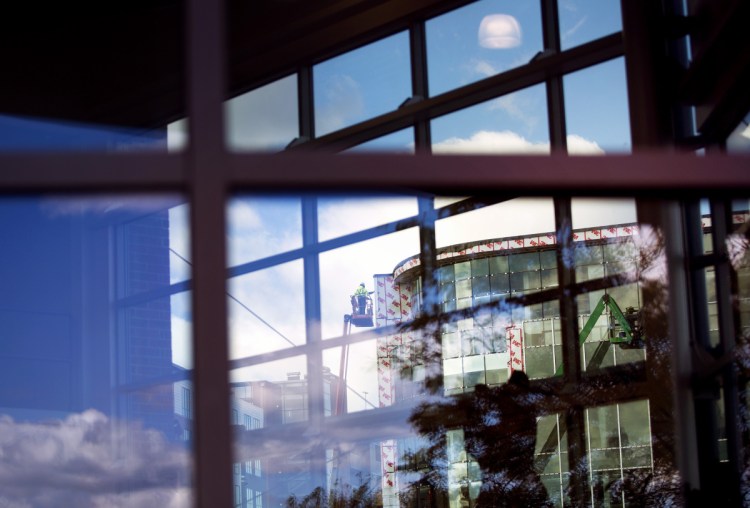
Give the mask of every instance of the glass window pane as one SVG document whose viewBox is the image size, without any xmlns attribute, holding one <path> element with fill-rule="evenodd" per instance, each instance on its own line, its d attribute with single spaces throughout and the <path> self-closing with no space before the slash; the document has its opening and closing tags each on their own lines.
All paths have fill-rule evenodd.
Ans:
<svg viewBox="0 0 750 508">
<path fill-rule="evenodd" d="M 413 154 L 415 150 L 414 133 L 412 128 L 402 130 L 365 142 L 346 151 L 347 152 L 361 152 L 365 153 L 370 152 L 385 152 L 396 153 Z"/>
<path fill-rule="evenodd" d="M 411 96 L 409 44 L 407 32 L 402 32 L 373 43 L 316 65 L 313 70 L 314 74 L 315 130 L 318 137 L 328 133 L 388 112 L 396 110 L 402 102 Z"/>
<path fill-rule="evenodd" d="M 192 504 L 192 387 L 191 316 L 189 295 L 170 286 L 170 228 L 186 229 L 168 210 L 181 201 L 178 196 L 149 195 L 126 197 L 33 197 L 0 199 L 0 233 L 4 241 L 0 259 L 0 275 L 5 290 L 0 295 L 0 327 L 3 331 L 0 352 L 0 418 L 3 464 L 10 471 L 33 471 L 40 477 L 31 482 L 3 479 L 2 502 L 14 506 L 47 506 L 51 504 L 65 506 L 123 505 Z"/>
<path fill-rule="evenodd" d="M 248 195 L 235 197 L 230 200 L 227 209 L 227 247 L 228 265 L 232 267 L 277 254 L 300 248 L 302 244 L 301 203 L 299 197 L 269 197 Z"/>
<path fill-rule="evenodd" d="M 564 50 L 622 30 L 622 26 L 620 6 L 620 0 L 565 0 L 558 3 L 560 26 L 561 47 Z"/>
<path fill-rule="evenodd" d="M 301 260 L 297 260 L 228 279 L 227 303 L 229 316 L 230 358 L 235 359 L 301 345 L 306 343 L 303 264 Z"/>
<path fill-rule="evenodd" d="M 429 81 L 431 95 L 437 95 L 458 87 L 508 70 L 528 63 L 534 55 L 543 49 L 540 6 L 538 2 L 513 2 L 505 0 L 488 0 L 471 4 L 430 20 L 426 24 Z"/>
<path fill-rule="evenodd" d="M 318 201 L 318 236 L 321 241 L 360 231 L 410 217 L 415 216 L 418 211 L 416 198 L 408 196 L 383 195 L 376 197 L 321 197 Z M 396 231 L 395 226 L 389 231 Z"/>
<path fill-rule="evenodd" d="M 551 199 L 541 198 L 518 198 L 436 221 L 435 233 L 438 248 L 447 247 L 461 243 L 472 244 L 469 248 L 474 249 L 476 244 L 477 252 L 485 252 L 487 248 L 492 252 L 502 252 L 507 255 L 509 249 L 522 248 L 525 242 L 529 245 L 554 243 L 554 211 Z"/>
<path fill-rule="evenodd" d="M 228 149 L 235 151 L 281 151 L 298 136 L 297 75 L 294 74 L 248 92 L 226 101 L 224 109 L 225 113 Z"/>
<path fill-rule="evenodd" d="M 750 111 L 728 137 L 726 141 L 726 148 L 729 153 L 745 153 L 750 152 Z"/>
<path fill-rule="evenodd" d="M 638 245 L 642 243 L 636 218 L 635 202 L 629 199 L 574 198 L 572 203 L 576 274 L 577 282 L 600 281 L 606 276 L 618 277 L 603 284 L 604 288 L 581 294 L 577 299 L 580 316 L 579 327 L 580 331 L 590 330 L 582 349 L 582 367 L 587 370 L 595 370 L 624 363 L 641 362 L 645 360 L 644 338 L 640 335 L 642 300 L 639 279 L 644 276 L 638 261 L 641 255 Z M 603 313 L 598 317 L 590 316 L 598 310 Z M 625 325 L 632 331 L 626 332 Z"/>
<path fill-rule="evenodd" d="M 545 89 L 542 84 L 525 89 L 440 117 L 432 121 L 432 151 L 436 154 L 465 153 L 527 153 L 544 154 L 550 152 Z"/>
<path fill-rule="evenodd" d="M 418 270 L 418 265 L 407 267 L 400 263 L 419 251 L 419 237 L 417 228 L 412 228 L 326 252 L 320 254 L 320 274 L 323 338 L 341 337 L 345 315 L 354 314 L 363 315 L 370 314 L 370 320 L 382 315 L 383 319 L 407 319 L 412 313 L 415 298 L 412 298 L 412 284 L 405 284 L 395 289 L 393 279 L 398 266 L 406 270 Z M 356 295 L 360 283 L 364 283 L 365 292 L 369 293 L 366 303 L 361 308 Z M 353 320 L 354 327 L 359 325 Z"/>
<path fill-rule="evenodd" d="M 627 152 L 631 152 L 631 141 L 625 68 L 623 58 L 619 58 L 563 76 L 567 131 L 567 143 L 569 154 L 591 155 Z"/>
</svg>

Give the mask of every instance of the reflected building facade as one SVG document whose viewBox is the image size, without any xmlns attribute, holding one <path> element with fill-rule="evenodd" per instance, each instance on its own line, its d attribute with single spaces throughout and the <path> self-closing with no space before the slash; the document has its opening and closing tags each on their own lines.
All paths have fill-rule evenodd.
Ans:
<svg viewBox="0 0 750 508">
<path fill-rule="evenodd" d="M 558 288 L 558 266 L 554 233 L 479 241 L 438 249 L 436 275 L 438 302 L 444 314 L 455 316 L 440 324 L 440 352 L 442 395 L 460 397 L 474 391 L 477 385 L 501 387 L 514 371 L 524 371 L 532 382 L 560 376 L 564 370 L 559 306 L 556 293 L 535 303 L 523 304 L 525 296 Z M 581 338 L 581 366 L 587 372 L 646 361 L 645 336 L 629 343 L 619 341 L 625 334 L 610 301 L 628 315 L 639 315 L 643 299 L 641 283 L 644 268 L 638 224 L 623 224 L 573 231 L 576 282 L 608 280 L 608 284 L 577 296 L 577 330 L 588 330 Z M 654 461 L 649 400 L 634 401 L 588 408 L 585 412 L 585 430 L 591 502 L 597 506 L 627 506 L 636 499 L 631 487 L 653 473 Z M 423 439 L 393 440 L 381 443 L 382 468 L 381 479 L 384 506 L 447 506 L 454 508 L 474 506 L 481 491 L 483 473 L 477 462 L 467 452 L 462 428 L 445 432 L 444 457 L 447 461 L 442 492 L 413 479 L 415 471 L 427 472 L 428 463 L 419 464 L 419 448 L 429 446 Z M 415 354 L 417 334 L 405 325 L 400 333 L 378 339 L 378 376 L 380 408 L 387 407 L 420 397 L 420 387 L 425 381 L 424 359 Z M 554 506 L 568 505 L 569 469 L 565 420 L 560 414 L 545 414 L 537 418 L 534 467 Z M 375 275 L 377 295 L 376 315 L 378 326 L 397 325 L 420 317 L 422 279 L 419 255 L 401 262 L 391 274 Z M 718 333 L 715 318 L 716 296 L 709 291 L 707 302 L 712 334 Z M 703 227 L 706 250 L 710 252 L 711 220 L 704 216 Z M 735 213 L 734 224 L 745 224 L 748 213 Z M 746 262 L 738 267 L 739 278 L 750 276 Z M 741 294 L 739 306 L 746 310 L 750 299 Z M 713 271 L 706 271 L 707 287 L 713 286 Z"/>
</svg>

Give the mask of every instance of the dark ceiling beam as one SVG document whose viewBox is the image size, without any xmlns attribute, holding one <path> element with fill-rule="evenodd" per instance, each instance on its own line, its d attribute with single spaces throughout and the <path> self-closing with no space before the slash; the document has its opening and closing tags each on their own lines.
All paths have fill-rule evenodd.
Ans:
<svg viewBox="0 0 750 508">
<path fill-rule="evenodd" d="M 388 0 L 382 1 L 343 0 L 336 2 L 329 2 L 324 9 L 290 15 L 291 6 L 273 13 L 272 20 L 254 15 L 251 3 L 244 2 L 245 7 L 230 7 L 229 25 L 230 33 L 230 95 L 234 96 L 294 72 L 300 65 L 319 62 L 381 38 L 407 29 L 411 21 L 435 16 L 469 3 L 475 0 Z"/>
</svg>

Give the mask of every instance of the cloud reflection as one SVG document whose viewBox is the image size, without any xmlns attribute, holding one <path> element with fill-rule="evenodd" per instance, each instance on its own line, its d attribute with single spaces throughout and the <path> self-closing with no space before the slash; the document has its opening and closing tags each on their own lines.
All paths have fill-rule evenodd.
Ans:
<svg viewBox="0 0 750 508">
<path fill-rule="evenodd" d="M 143 428 L 139 423 L 113 421 L 99 411 L 91 409 L 80 413 L 72 414 L 63 419 L 43 422 L 19 422 L 6 415 L 0 417 L 0 507 L 111 507 L 175 507 L 190 505 L 191 491 L 189 486 L 190 462 L 188 451 L 168 441 L 158 431 Z"/>
</svg>

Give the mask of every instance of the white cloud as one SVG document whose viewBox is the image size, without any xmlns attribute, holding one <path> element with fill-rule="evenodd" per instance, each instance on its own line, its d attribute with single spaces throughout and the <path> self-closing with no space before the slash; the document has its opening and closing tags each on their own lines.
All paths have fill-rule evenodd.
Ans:
<svg viewBox="0 0 750 508">
<path fill-rule="evenodd" d="M 555 230 L 553 203 L 551 199 L 543 198 L 519 198 L 449 218 L 438 221 L 436 225 L 436 241 L 438 248 L 456 244 L 496 238 L 503 238 L 530 234 L 551 232 Z"/>
<path fill-rule="evenodd" d="M 304 287 L 303 267 L 300 260 L 230 279 L 229 284 L 229 293 L 252 311 L 252 313 L 235 301 L 229 301 L 230 354 L 233 359 L 291 347 L 290 343 L 272 329 L 277 330 L 290 341 L 296 345 L 303 345 L 306 340 L 305 326 Z"/>
<path fill-rule="evenodd" d="M 452 137 L 433 145 L 433 153 L 440 154 L 462 153 L 467 154 L 509 154 L 521 153 L 544 154 L 550 152 L 549 142 L 531 142 L 518 134 L 511 131 L 478 131 L 468 138 Z M 603 154 L 604 152 L 596 142 L 588 140 L 577 135 L 568 135 L 567 141 L 569 154 L 586 155 Z"/>
<path fill-rule="evenodd" d="M 173 363 L 187 369 L 192 369 L 193 365 L 192 334 L 192 322 L 182 317 L 174 315 L 174 312 L 171 317 L 172 360 Z"/>
<path fill-rule="evenodd" d="M 262 227 L 263 223 L 257 210 L 247 202 L 243 200 L 232 200 L 229 206 L 228 215 L 232 224 L 233 229 L 240 231 L 253 231 Z"/>
<path fill-rule="evenodd" d="M 570 12 L 575 12 L 579 9 L 578 8 L 577 4 L 572 1 L 566 0 L 562 0 L 560 4 L 564 9 Z"/>
<path fill-rule="evenodd" d="M 341 335 L 343 326 L 343 315 L 351 313 L 350 296 L 360 282 L 365 282 L 369 290 L 373 290 L 373 275 L 393 272 L 396 265 L 405 259 L 419 252 L 419 237 L 417 228 L 410 229 L 323 253 L 320 257 L 322 328 L 324 337 L 333 337 Z"/>
<path fill-rule="evenodd" d="M 498 74 L 499 70 L 495 68 L 492 64 L 484 60 L 474 60 L 473 63 L 473 72 L 482 76 L 487 77 L 492 76 Z"/>
<path fill-rule="evenodd" d="M 231 200 L 228 212 L 228 258 L 230 267 L 271 255 L 301 247 L 302 242 L 301 231 L 301 215 L 300 200 L 296 198 L 276 198 L 252 196 Z"/>
<path fill-rule="evenodd" d="M 566 40 L 572 36 L 584 25 L 587 20 L 588 16 L 583 16 L 574 26 L 564 32 L 561 37 L 562 40 Z"/>
<path fill-rule="evenodd" d="M 468 138 L 453 137 L 440 142 L 433 145 L 433 152 L 437 154 L 459 153 L 490 154 L 533 153 L 549 153 L 549 143 L 534 143 L 511 131 L 478 131 Z"/>
<path fill-rule="evenodd" d="M 316 111 L 316 129 L 320 135 L 339 129 L 349 124 L 364 113 L 365 109 L 361 87 L 357 81 L 349 75 L 341 74 L 333 74 L 327 78 L 321 87 L 325 92 L 322 100 Z"/>
<path fill-rule="evenodd" d="M 46 508 L 66 506 L 114 507 L 170 507 L 190 505 L 191 492 L 188 484 L 191 466 L 188 450 L 178 445 L 167 442 L 158 431 L 143 428 L 137 423 L 113 421 L 96 410 L 88 410 L 64 419 L 41 423 L 35 422 L 17 422 L 7 416 L 0 417 L 0 506 Z"/>
<path fill-rule="evenodd" d="M 417 198 L 411 197 L 363 197 L 341 198 L 322 198 L 319 202 L 319 236 L 321 240 L 329 239 L 415 215 L 418 213 Z"/>
<path fill-rule="evenodd" d="M 519 46 L 521 43 L 521 27 L 516 18 L 510 15 L 502 14 L 492 14 L 484 17 L 481 22 L 478 33 L 478 37 L 479 45 L 485 48 L 494 49 L 505 49 Z"/>
<path fill-rule="evenodd" d="M 634 199 L 628 198 L 573 198 L 571 204 L 573 227 L 577 229 L 591 228 L 611 225 L 637 222 L 635 203 Z"/>
<path fill-rule="evenodd" d="M 538 123 L 538 119 L 535 115 L 530 115 L 527 111 L 535 109 L 528 97 L 514 93 L 497 98 L 489 103 L 489 111 L 499 110 L 504 112 L 510 117 L 524 124 L 528 133 L 533 132 Z"/>
<path fill-rule="evenodd" d="M 568 153 L 574 155 L 599 155 L 604 154 L 604 150 L 594 141 L 588 140 L 578 135 L 572 134 L 567 135 L 567 141 Z"/>
<path fill-rule="evenodd" d="M 227 143 L 233 150 L 278 150 L 283 148 L 298 135 L 297 86 L 296 75 L 292 75 L 225 102 L 225 112 L 227 124 Z"/>
</svg>

